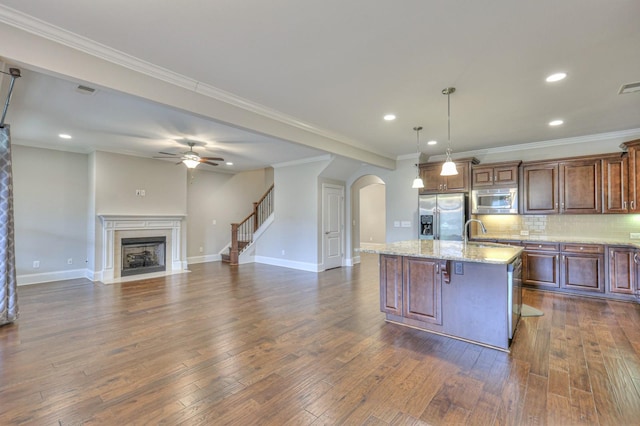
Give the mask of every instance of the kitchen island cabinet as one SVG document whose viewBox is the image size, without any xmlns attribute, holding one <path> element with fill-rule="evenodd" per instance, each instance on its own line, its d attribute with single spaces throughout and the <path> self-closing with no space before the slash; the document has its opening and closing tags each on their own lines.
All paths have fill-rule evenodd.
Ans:
<svg viewBox="0 0 640 426">
<path fill-rule="evenodd" d="M 375 249 L 359 249 L 363 252 L 380 254 L 380 308 L 386 315 L 387 321 L 507 351 L 520 315 L 521 298 L 520 255 L 522 248 L 488 243 L 468 243 L 449 241 L 417 240 L 389 244 Z"/>
</svg>

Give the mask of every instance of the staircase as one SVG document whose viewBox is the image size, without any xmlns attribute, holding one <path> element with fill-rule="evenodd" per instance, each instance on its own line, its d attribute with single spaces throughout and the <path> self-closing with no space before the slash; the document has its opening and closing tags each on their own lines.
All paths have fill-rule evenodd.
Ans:
<svg viewBox="0 0 640 426">
<path fill-rule="evenodd" d="M 274 188 L 273 184 L 266 192 L 258 202 L 253 203 L 253 212 L 240 222 L 231 224 L 231 245 L 228 252 L 221 255 L 221 260 L 232 265 L 238 265 L 239 256 L 253 241 L 254 234 L 260 227 L 270 216 L 273 212 L 274 208 L 273 198 Z"/>
</svg>

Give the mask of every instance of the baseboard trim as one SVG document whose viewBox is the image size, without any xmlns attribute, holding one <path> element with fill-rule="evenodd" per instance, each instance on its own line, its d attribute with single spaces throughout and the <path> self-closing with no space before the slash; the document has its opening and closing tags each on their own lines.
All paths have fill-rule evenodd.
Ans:
<svg viewBox="0 0 640 426">
<path fill-rule="evenodd" d="M 220 253 L 215 255 L 195 256 L 187 258 L 187 264 L 195 264 L 211 262 L 217 261 L 221 261 L 221 257 Z"/>
<path fill-rule="evenodd" d="M 254 262 L 276 266 L 284 267 L 292 269 L 307 271 L 312 272 L 321 272 L 320 265 L 302 262 L 298 262 L 284 259 L 268 257 L 260 256 L 254 256 Z"/>
<path fill-rule="evenodd" d="M 75 269 L 77 270 L 57 271 L 44 273 L 19 275 L 16 277 L 18 286 L 28 285 L 73 279 L 84 278 L 91 280 L 93 275 L 88 269 Z"/>
</svg>

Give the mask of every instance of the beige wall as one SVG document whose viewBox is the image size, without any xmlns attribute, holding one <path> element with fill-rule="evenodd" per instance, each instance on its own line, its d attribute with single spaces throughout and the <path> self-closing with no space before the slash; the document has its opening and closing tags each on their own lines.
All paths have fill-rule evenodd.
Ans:
<svg viewBox="0 0 640 426">
<path fill-rule="evenodd" d="M 81 154 L 28 147 L 13 144 L 12 150 L 14 179 L 14 205 L 16 248 L 16 267 L 18 276 L 30 274 L 46 274 L 54 271 L 61 272 L 86 268 L 87 211 L 89 188 L 87 180 L 88 170 L 88 156 Z M 40 268 L 33 268 L 33 261 L 40 261 Z"/>
<path fill-rule="evenodd" d="M 373 184 L 360 189 L 360 243 L 385 243 L 386 239 L 386 233 L 385 184 Z"/>
</svg>

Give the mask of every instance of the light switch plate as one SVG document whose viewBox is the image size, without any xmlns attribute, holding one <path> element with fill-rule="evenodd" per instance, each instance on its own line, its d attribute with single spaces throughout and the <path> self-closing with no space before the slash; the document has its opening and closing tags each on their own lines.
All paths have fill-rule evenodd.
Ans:
<svg viewBox="0 0 640 426">
<path fill-rule="evenodd" d="M 630 233 L 629 236 L 630 239 L 640 239 L 640 233 Z"/>
</svg>

